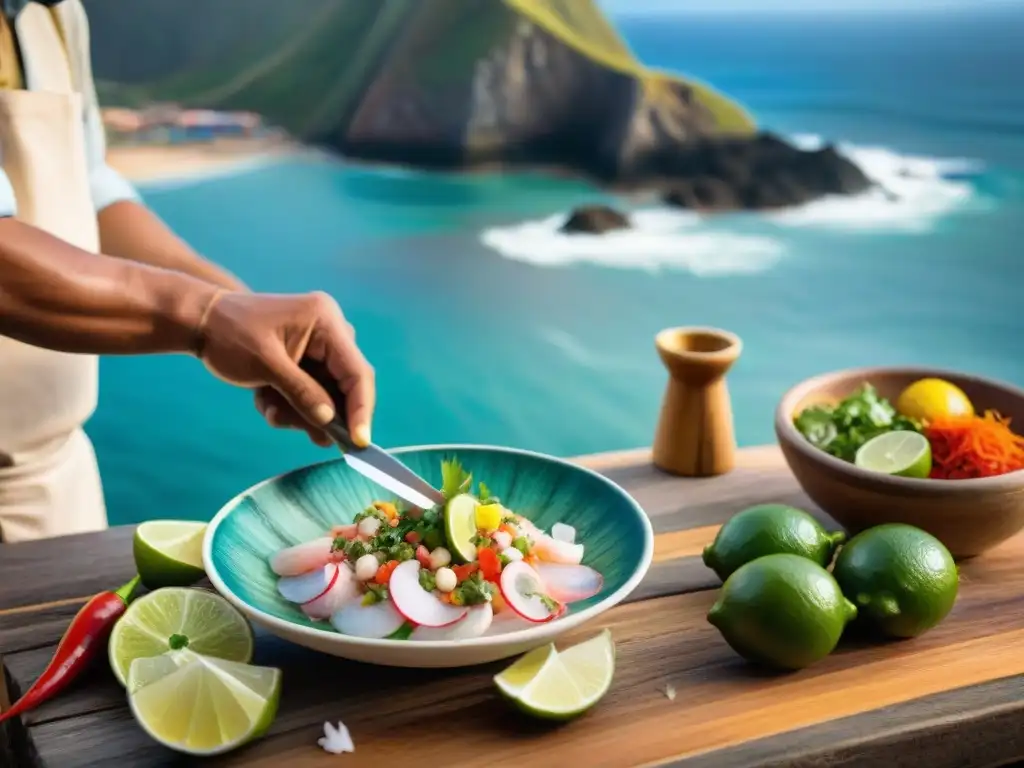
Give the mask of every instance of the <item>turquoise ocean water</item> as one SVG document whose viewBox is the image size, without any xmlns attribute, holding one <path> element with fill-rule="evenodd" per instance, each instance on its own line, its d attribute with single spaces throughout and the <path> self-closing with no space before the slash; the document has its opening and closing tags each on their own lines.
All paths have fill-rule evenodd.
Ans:
<svg viewBox="0 0 1024 768">
<path fill-rule="evenodd" d="M 843 366 L 920 363 L 968 370 L 1024 384 L 1024 327 L 1019 310 L 1024 258 L 1024 95 L 1022 89 L 1024 11 L 986 14 L 767 20 L 762 18 L 624 20 L 622 29 L 645 61 L 705 78 L 746 103 L 764 126 L 809 144 L 832 139 L 899 197 L 821 202 L 776 216 L 735 215 L 706 220 L 637 203 L 639 230 L 603 240 L 568 240 L 554 231 L 571 206 L 604 197 L 584 184 L 535 176 L 454 178 L 304 159 L 193 185 L 146 189 L 147 202 L 198 248 L 258 289 L 272 291 L 328 290 L 340 301 L 380 377 L 375 439 L 385 446 L 458 441 L 507 444 L 566 456 L 649 444 L 665 379 L 651 340 L 657 330 L 675 324 L 710 324 L 736 331 L 745 341 L 744 355 L 729 377 L 741 445 L 772 441 L 771 412 L 782 391 L 803 377 Z M 87 427 L 99 452 L 112 523 L 165 516 L 206 519 L 236 493 L 261 479 L 331 455 L 296 435 L 268 429 L 255 413 L 248 394 L 220 384 L 191 359 L 158 357 L 104 360 L 100 409 Z"/>
</svg>

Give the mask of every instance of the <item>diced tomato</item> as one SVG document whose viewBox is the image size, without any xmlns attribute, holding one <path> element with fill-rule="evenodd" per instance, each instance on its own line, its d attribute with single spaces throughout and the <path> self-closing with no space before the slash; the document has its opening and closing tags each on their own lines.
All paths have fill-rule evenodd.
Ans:
<svg viewBox="0 0 1024 768">
<path fill-rule="evenodd" d="M 481 573 L 486 580 L 492 582 L 497 582 L 501 573 L 501 562 L 496 552 L 492 549 L 488 547 L 479 547 L 477 555 Z"/>
<path fill-rule="evenodd" d="M 406 542 L 414 545 L 420 543 L 420 535 L 415 531 L 409 531 L 404 537 Z"/>
<path fill-rule="evenodd" d="M 430 568 L 430 553 L 425 546 L 419 545 L 416 549 L 415 556 L 420 565 L 426 568 Z"/>
<path fill-rule="evenodd" d="M 456 576 L 458 584 L 469 578 L 478 568 L 477 563 L 470 563 L 466 564 L 453 566 L 452 569 Z"/>
<path fill-rule="evenodd" d="M 392 574 L 399 564 L 399 560 L 391 560 L 381 565 L 378 570 L 374 578 L 375 583 L 382 585 L 387 585 Z"/>
</svg>

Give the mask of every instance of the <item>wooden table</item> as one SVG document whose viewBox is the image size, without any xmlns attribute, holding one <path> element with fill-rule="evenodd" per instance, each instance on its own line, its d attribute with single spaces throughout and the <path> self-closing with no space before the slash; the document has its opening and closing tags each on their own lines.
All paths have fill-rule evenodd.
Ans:
<svg viewBox="0 0 1024 768">
<path fill-rule="evenodd" d="M 671 764 L 691 768 L 743 766 L 904 766 L 933 768 L 1006 765 L 1024 757 L 1024 535 L 962 567 L 961 593 L 953 613 L 942 625 L 916 640 L 881 644 L 845 641 L 833 655 L 812 668 L 793 674 L 769 674 L 741 661 L 704 619 L 719 582 L 700 562 L 700 553 L 729 515 L 755 502 L 781 501 L 811 508 L 774 447 L 743 450 L 736 472 L 709 480 L 676 480 L 652 469 L 647 452 L 594 456 L 580 461 L 610 476 L 635 496 L 651 517 L 657 534 L 655 561 L 645 581 L 626 602 L 565 639 L 574 643 L 610 626 L 618 647 L 616 679 L 607 697 L 586 716 L 559 728 L 538 724 L 511 713 L 494 692 L 490 679 L 504 664 L 461 670 L 410 671 L 366 666 L 312 653 L 260 633 L 256 662 L 282 667 L 285 684 L 279 715 L 269 735 L 261 741 L 208 764 L 222 766 L 406 766 L 437 762 L 452 766 L 639 766 Z M 129 527 L 103 533 L 0 547 L 0 646 L 11 698 L 37 678 L 72 615 L 89 594 L 124 583 L 133 573 Z M 0 732 L 0 765 L 22 767 L 161 766 L 192 764 L 150 741 L 133 722 L 120 688 L 102 662 L 79 686 Z M 330 756 L 316 746 L 325 719 L 346 722 L 357 746 L 354 754 Z"/>
</svg>

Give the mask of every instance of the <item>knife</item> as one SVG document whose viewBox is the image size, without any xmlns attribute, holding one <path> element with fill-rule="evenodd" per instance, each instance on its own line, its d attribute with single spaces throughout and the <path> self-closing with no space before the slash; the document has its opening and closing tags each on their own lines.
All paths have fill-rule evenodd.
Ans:
<svg viewBox="0 0 1024 768">
<path fill-rule="evenodd" d="M 353 442 L 346 425 L 346 400 L 335 379 L 328 371 L 325 364 L 306 357 L 300 363 L 300 367 L 320 384 L 332 399 L 335 409 L 335 418 L 322 429 L 335 441 L 342 453 L 345 461 L 352 469 L 411 504 L 422 509 L 428 509 L 445 503 L 445 499 L 440 492 L 395 457 L 372 443 L 363 449 Z"/>
</svg>

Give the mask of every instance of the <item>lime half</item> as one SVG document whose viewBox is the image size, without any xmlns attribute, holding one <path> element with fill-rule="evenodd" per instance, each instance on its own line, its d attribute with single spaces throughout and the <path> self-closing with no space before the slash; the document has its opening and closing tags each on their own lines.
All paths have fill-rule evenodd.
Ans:
<svg viewBox="0 0 1024 768">
<path fill-rule="evenodd" d="M 610 631 L 606 629 L 596 637 L 558 653 L 551 645 L 533 650 L 495 678 L 495 682 L 501 692 L 525 712 L 544 719 L 565 720 L 579 715 L 588 710 L 602 698 L 611 685 L 615 664 L 615 650 Z"/>
<path fill-rule="evenodd" d="M 855 465 L 861 468 L 886 474 L 912 478 L 927 478 L 931 474 L 932 458 L 930 443 L 924 435 L 911 431 L 892 431 L 875 436 L 858 449 L 855 458 Z"/>
<path fill-rule="evenodd" d="M 201 655 L 184 650 L 153 657 L 136 659 L 130 666 L 127 685 L 131 711 L 142 728 L 155 740 L 169 748 L 192 755 L 215 755 L 234 749 L 262 735 L 271 725 L 277 711 L 281 687 L 281 670 L 261 667 Z"/>
<path fill-rule="evenodd" d="M 203 578 L 202 546 L 207 524 L 184 521 L 157 520 L 142 523 L 136 530 L 133 543 L 133 551 L 136 567 L 143 584 L 150 590 L 172 586 L 190 586 Z"/>
<path fill-rule="evenodd" d="M 474 562 L 477 557 L 477 548 L 474 540 L 477 535 L 476 511 L 480 502 L 470 494 L 461 494 L 450 500 L 445 509 L 445 531 L 447 540 L 452 553 L 459 560 L 464 563 Z"/>
<path fill-rule="evenodd" d="M 154 591 L 133 601 L 115 626 L 110 636 L 108 650 L 111 666 L 119 682 L 125 685 L 131 663 L 137 659 L 163 655 L 169 651 L 185 649 L 196 653 L 248 664 L 252 657 L 254 642 L 252 629 L 245 617 L 221 596 L 207 590 L 171 587 Z"/>
</svg>

